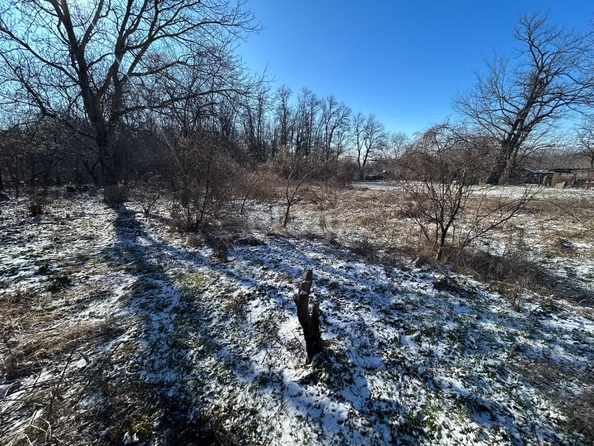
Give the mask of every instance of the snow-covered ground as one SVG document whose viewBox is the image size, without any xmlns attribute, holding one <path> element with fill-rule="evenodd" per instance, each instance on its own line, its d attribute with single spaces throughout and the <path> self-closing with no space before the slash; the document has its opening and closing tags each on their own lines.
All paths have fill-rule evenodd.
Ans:
<svg viewBox="0 0 594 446">
<path fill-rule="evenodd" d="M 75 444 L 201 444 L 201 436 L 209 434 L 219 443 L 290 445 L 495 444 L 587 444 L 577 431 L 568 406 L 593 390 L 594 322 L 564 300 L 546 301 L 534 293 L 515 304 L 484 283 L 457 274 L 448 290 L 433 284 L 443 272 L 409 263 L 398 268 L 370 262 L 327 241 L 261 230 L 234 232 L 226 263 L 217 259 L 200 237 L 174 233 L 167 224 L 165 207 L 158 216 L 144 217 L 134 202 L 113 211 L 95 197 L 57 198 L 42 217 L 28 218 L 24 202 L 3 204 L 0 216 L 0 373 L 0 444 L 54 443 Z M 305 365 L 305 348 L 292 297 L 306 268 L 314 271 L 313 296 L 319 301 L 325 351 L 310 365 Z M 313 219 L 305 208 L 293 224 Z M 263 213 L 261 228 L 276 220 Z"/>
</svg>

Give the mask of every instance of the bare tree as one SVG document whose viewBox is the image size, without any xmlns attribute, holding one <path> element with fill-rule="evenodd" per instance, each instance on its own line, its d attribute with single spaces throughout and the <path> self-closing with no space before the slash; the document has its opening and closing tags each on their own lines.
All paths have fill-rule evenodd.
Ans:
<svg viewBox="0 0 594 446">
<path fill-rule="evenodd" d="M 591 168 L 594 168 L 594 117 L 589 117 L 584 119 L 577 129 L 576 142 L 579 155 L 588 159 Z"/>
<path fill-rule="evenodd" d="M 364 179 L 365 173 L 365 168 L 373 155 L 385 148 L 387 141 L 387 135 L 384 126 L 378 120 L 375 115 L 371 114 L 365 118 L 361 113 L 357 113 L 353 118 L 352 122 L 353 136 L 353 141 L 357 155 L 356 159 L 359 171 L 360 179 Z"/>
<path fill-rule="evenodd" d="M 401 156 L 404 152 L 410 142 L 409 138 L 405 133 L 401 132 L 394 132 L 389 137 L 388 145 L 389 155 L 395 159 Z"/>
<path fill-rule="evenodd" d="M 282 148 L 289 148 L 292 143 L 293 135 L 292 136 L 293 130 L 293 111 L 289 102 L 292 95 L 292 90 L 285 86 L 281 86 L 276 93 L 276 100 L 275 119 L 277 128 L 275 133 L 278 135 L 278 145 Z M 272 154 L 273 158 L 276 154 L 278 147 L 276 147 Z"/>
<path fill-rule="evenodd" d="M 179 75 L 193 69 L 200 71 L 206 69 L 220 78 L 236 68 L 238 61 L 231 57 L 231 42 L 254 29 L 251 13 L 243 11 L 241 3 L 234 5 L 224 0 L 102 0 L 86 1 L 60 0 L 34 1 L 0 0 L 0 45 L 1 75 L 4 81 L 1 94 L 23 110 L 34 105 L 42 114 L 70 123 L 68 116 L 85 117 L 87 128 L 76 129 L 96 141 L 104 184 L 115 184 L 118 179 L 114 138 L 116 129 L 126 115 L 142 110 L 163 108 L 183 99 L 214 92 L 208 83 L 193 91 L 181 88 L 187 76 Z M 214 91 L 221 92 L 237 89 L 236 85 L 215 83 Z"/>
<path fill-rule="evenodd" d="M 315 140 L 315 133 L 319 109 L 320 107 L 320 102 L 315 93 L 307 88 L 303 88 L 298 96 L 296 113 L 295 118 L 296 133 L 295 148 L 295 155 L 309 157 L 313 148 Z"/>
<path fill-rule="evenodd" d="M 246 105 L 243 120 L 243 126 L 248 152 L 253 160 L 262 162 L 266 160 L 268 153 L 267 147 L 271 140 L 268 129 L 270 124 L 268 118 L 269 101 L 268 90 L 265 86 L 261 86 L 257 91 L 251 103 Z"/>
<path fill-rule="evenodd" d="M 329 96 L 322 100 L 320 122 L 320 143 L 322 154 L 321 154 L 323 162 L 328 162 L 332 157 L 336 158 L 342 153 L 346 133 L 349 127 L 349 122 L 351 113 L 351 109 L 343 103 L 339 103 L 337 99 L 333 96 Z"/>
<path fill-rule="evenodd" d="M 560 119 L 577 108 L 592 101 L 594 89 L 594 71 L 590 70 L 591 54 L 588 35 L 562 29 L 548 24 L 546 14 L 537 13 L 521 17 L 515 31 L 515 38 L 521 47 L 513 57 L 497 56 L 487 63 L 487 75 L 477 75 L 477 85 L 473 90 L 458 97 L 455 102 L 455 108 L 480 128 L 495 137 L 499 143 L 497 161 L 488 179 L 489 184 L 505 183 L 516 167 L 519 150 L 527 141 L 539 139 Z"/>
<path fill-rule="evenodd" d="M 312 173 L 304 159 L 292 159 L 291 161 L 283 166 L 284 174 L 284 194 L 286 206 L 282 224 L 285 229 L 290 219 L 290 210 L 297 200 L 297 193 L 306 180 L 311 177 Z"/>
<path fill-rule="evenodd" d="M 486 186 L 480 187 L 474 186 L 480 181 L 483 170 L 480 165 L 484 162 L 484 137 L 468 134 L 465 129 L 446 124 L 442 124 L 431 128 L 414 141 L 404 159 L 405 167 L 413 173 L 418 182 L 410 185 L 410 212 L 439 262 L 442 258 L 449 234 L 453 233 L 459 220 L 465 221 L 460 227 L 457 247 L 461 249 L 467 246 L 474 240 L 500 226 L 518 213 L 532 196 L 530 189 L 526 189 L 520 198 L 499 198 L 495 200 L 490 199 Z"/>
</svg>

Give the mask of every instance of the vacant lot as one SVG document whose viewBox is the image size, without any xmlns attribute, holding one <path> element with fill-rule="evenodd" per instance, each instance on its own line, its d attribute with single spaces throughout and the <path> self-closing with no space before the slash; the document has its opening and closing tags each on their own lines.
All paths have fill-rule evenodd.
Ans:
<svg viewBox="0 0 594 446">
<path fill-rule="evenodd" d="M 27 199 L 0 204 L 0 443 L 5 444 L 372 444 L 590 444 L 593 440 L 594 282 L 592 193 L 584 191 L 541 190 L 523 213 L 438 266 L 417 260 L 426 250 L 413 219 L 408 215 L 407 184 L 370 189 L 338 190 L 312 186 L 304 190 L 287 230 L 278 228 L 283 202 L 248 202 L 245 223 L 203 234 L 181 234 L 171 229 L 168 201 L 164 200 L 153 215 L 145 216 L 135 201 L 113 210 L 87 194 L 55 198 L 42 215 L 30 218 Z M 319 300 L 325 352 L 309 367 L 292 297 L 300 278 L 308 267 L 314 270 L 314 297 Z M 492 198 L 522 192 L 508 188 L 489 191 Z"/>
</svg>

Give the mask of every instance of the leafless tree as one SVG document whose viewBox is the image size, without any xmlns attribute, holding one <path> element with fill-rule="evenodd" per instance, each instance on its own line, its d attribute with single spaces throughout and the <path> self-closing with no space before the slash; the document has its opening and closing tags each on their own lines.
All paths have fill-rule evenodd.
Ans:
<svg viewBox="0 0 594 446">
<path fill-rule="evenodd" d="M 352 120 L 353 142 L 357 157 L 356 159 L 360 174 L 360 179 L 364 179 L 364 175 L 365 168 L 373 155 L 386 147 L 387 141 L 387 135 L 384 126 L 379 121 L 375 115 L 371 114 L 365 117 L 360 113 L 357 113 Z"/>
<path fill-rule="evenodd" d="M 457 247 L 462 249 L 478 238 L 503 224 L 517 214 L 531 197 L 531 190 L 527 188 L 520 198 L 499 198 L 492 201 L 485 186 L 479 187 L 475 186 L 480 180 L 482 175 L 483 151 L 484 138 L 467 133 L 465 129 L 447 124 L 442 124 L 429 129 L 413 142 L 404 159 L 405 167 L 413 173 L 417 181 L 409 185 L 410 205 L 409 213 L 413 217 L 425 238 L 430 244 L 436 260 L 442 260 L 448 236 L 455 230 L 460 219 L 465 222 L 459 226 L 462 233 L 458 235 Z"/>
<path fill-rule="evenodd" d="M 298 96 L 297 101 L 295 120 L 296 133 L 295 136 L 295 155 L 309 157 L 314 146 L 316 125 L 320 106 L 320 102 L 315 93 L 307 88 L 303 88 Z"/>
<path fill-rule="evenodd" d="M 289 151 L 288 148 L 284 147 L 273 162 L 273 167 L 278 174 L 282 177 L 283 185 L 283 193 L 285 200 L 285 210 L 282 221 L 282 225 L 285 229 L 290 219 L 290 211 L 299 198 L 298 194 L 304 183 L 315 176 L 317 170 L 314 161 L 304 156 L 299 156 Z"/>
<path fill-rule="evenodd" d="M 560 119 L 585 104 L 592 102 L 594 89 L 594 71 L 590 69 L 592 52 L 589 43 L 590 36 L 573 30 L 569 31 L 549 24 L 547 14 L 538 13 L 521 17 L 515 31 L 515 38 L 519 45 L 518 52 L 511 57 L 496 56 L 492 61 L 487 61 L 487 75 L 477 75 L 477 84 L 473 90 L 458 97 L 455 102 L 455 108 L 480 128 L 495 137 L 499 143 L 497 161 L 488 179 L 489 184 L 505 183 L 516 167 L 518 154 L 522 146 L 541 137 Z"/>
<path fill-rule="evenodd" d="M 268 146 L 271 141 L 271 137 L 269 117 L 269 101 L 268 90 L 266 86 L 262 85 L 255 93 L 252 101 L 244 107 L 243 122 L 243 128 L 248 152 L 252 160 L 261 162 L 266 160 L 268 156 Z"/>
<path fill-rule="evenodd" d="M 192 90 L 183 87 L 189 71 L 208 72 L 216 79 L 222 79 L 235 72 L 238 61 L 231 56 L 232 41 L 255 29 L 251 13 L 244 10 L 241 3 L 233 4 L 225 0 L 103 0 L 84 1 L 63 0 L 0 0 L 0 74 L 3 84 L 0 94 L 23 111 L 33 106 L 43 114 L 73 124 L 67 118 L 73 116 L 86 118 L 87 126 L 76 130 L 95 140 L 105 184 L 114 184 L 118 181 L 113 141 L 115 130 L 125 116 L 142 110 L 162 108 L 191 97 L 237 89 L 236 84 L 214 82 L 214 88 L 207 82 Z"/>
<path fill-rule="evenodd" d="M 337 158 L 342 153 L 344 146 L 346 133 L 349 127 L 351 109 L 343 103 L 339 103 L 337 99 L 333 96 L 329 96 L 322 100 L 321 106 L 320 123 L 320 147 L 322 151 L 321 155 L 323 162 L 328 162 L 332 158 Z"/>
<path fill-rule="evenodd" d="M 276 102 L 275 117 L 276 125 L 277 127 L 275 132 L 278 136 L 278 146 L 281 148 L 289 148 L 292 143 L 293 135 L 293 111 L 290 102 L 292 94 L 291 89 L 286 86 L 282 86 L 277 91 L 275 97 Z M 277 150 L 274 150 L 272 156 L 276 155 Z"/>
<path fill-rule="evenodd" d="M 401 132 L 396 132 L 389 135 L 388 147 L 389 156 L 396 158 L 400 157 L 408 146 L 410 142 L 410 138 L 405 133 Z"/>
<path fill-rule="evenodd" d="M 594 168 L 594 117 L 589 117 L 584 119 L 577 129 L 576 142 L 579 155 L 588 159 L 591 168 Z"/>
</svg>

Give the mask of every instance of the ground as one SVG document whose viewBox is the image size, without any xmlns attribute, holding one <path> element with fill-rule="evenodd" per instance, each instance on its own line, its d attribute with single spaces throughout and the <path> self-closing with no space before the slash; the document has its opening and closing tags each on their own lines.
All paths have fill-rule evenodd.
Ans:
<svg viewBox="0 0 594 446">
<path fill-rule="evenodd" d="M 592 440 L 594 329 L 591 312 L 594 271 L 591 240 L 578 224 L 561 226 L 555 214 L 540 212 L 538 202 L 505 231 L 481 241 L 485 250 L 508 252 L 509 247 L 528 246 L 533 260 L 542 266 L 547 283 L 533 291 L 521 287 L 512 300 L 507 287 L 404 257 L 396 261 L 368 240 L 386 246 L 416 239 L 410 224 L 401 214 L 393 188 L 310 193 L 293 209 L 293 220 L 286 232 L 276 226 L 283 209 L 280 202 L 248 204 L 247 226 L 201 234 L 181 234 L 171 229 L 166 201 L 148 217 L 134 200 L 114 209 L 87 193 L 56 197 L 41 216 L 29 217 L 26 197 L 2 204 L 0 218 L 0 443 L 5 444 L 352 444 L 589 444 Z M 305 269 L 314 270 L 313 298 L 319 300 L 325 351 L 308 366 L 293 296 Z M 586 191 L 553 191 L 564 200 L 592 200 Z M 213 236 L 228 248 L 213 250 Z"/>
</svg>

